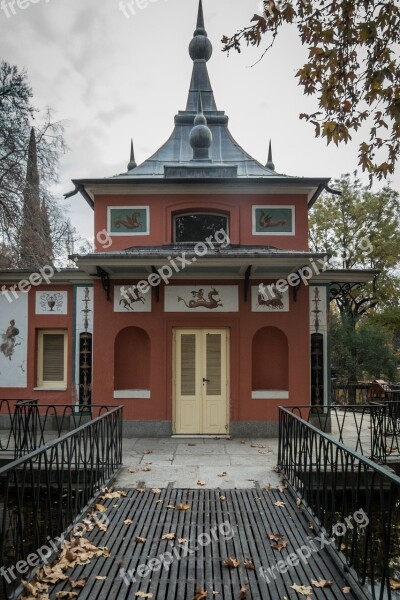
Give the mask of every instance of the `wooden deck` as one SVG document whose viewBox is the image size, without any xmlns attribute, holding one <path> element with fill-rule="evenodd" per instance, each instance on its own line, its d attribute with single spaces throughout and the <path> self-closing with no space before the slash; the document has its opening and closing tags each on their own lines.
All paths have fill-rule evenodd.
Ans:
<svg viewBox="0 0 400 600">
<path fill-rule="evenodd" d="M 290 587 L 294 584 L 309 586 L 312 580 L 333 580 L 330 587 L 312 588 L 312 600 L 349 600 L 358 597 L 352 590 L 346 594 L 341 589 L 347 585 L 345 574 L 334 565 L 326 549 L 313 553 L 306 564 L 302 561 L 282 575 L 276 568 L 278 561 L 285 561 L 289 555 L 310 542 L 307 538 L 316 535 L 308 526 L 307 520 L 287 490 L 282 493 L 277 490 L 263 491 L 258 487 L 245 490 L 175 489 L 170 486 L 157 495 L 149 489 L 142 493 L 136 490 L 126 490 L 126 497 L 97 501 L 107 506 L 108 528 L 104 533 L 96 527 L 87 537 L 97 546 L 106 546 L 110 552 L 110 557 L 93 558 L 89 563 L 66 572 L 72 580 L 87 578 L 84 588 L 72 590 L 68 579 L 49 589 L 50 598 L 56 598 L 55 593 L 62 590 L 78 592 L 78 600 L 110 599 L 131 600 L 142 597 L 157 600 L 188 600 L 204 598 L 222 600 L 254 599 L 269 600 L 283 600 L 306 599 L 306 595 L 300 595 Z M 160 559 L 161 555 L 170 563 L 141 577 L 133 571 L 127 586 L 120 574 L 120 569 L 127 571 L 149 564 L 150 559 Z M 272 547 L 273 542 L 267 536 L 271 533 L 279 533 L 289 544 L 280 552 Z M 237 569 L 224 566 L 224 562 L 229 556 L 240 559 L 241 563 Z M 179 545 L 178 538 L 188 539 L 189 554 Z M 260 567 L 271 570 L 268 581 L 259 574 Z M 191 505 L 187 511 L 168 508 L 180 504 Z M 167 533 L 177 534 L 174 541 L 160 540 Z M 254 563 L 255 570 L 247 569 L 243 563 L 246 558 Z M 232 527 L 233 535 L 223 536 L 228 530 L 226 522 Z M 146 538 L 145 544 L 135 541 L 137 537 Z M 286 504 L 280 507 L 273 504 L 280 500 Z M 126 519 L 132 519 L 133 525 L 123 524 Z M 202 533 L 212 538 L 208 545 L 208 537 L 199 537 Z M 207 595 L 195 595 L 200 591 L 207 591 Z"/>
</svg>

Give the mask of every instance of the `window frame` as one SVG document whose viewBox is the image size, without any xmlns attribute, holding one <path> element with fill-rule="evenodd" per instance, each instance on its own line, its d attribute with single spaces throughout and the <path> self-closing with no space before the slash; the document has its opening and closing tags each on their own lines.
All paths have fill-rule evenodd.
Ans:
<svg viewBox="0 0 400 600">
<path fill-rule="evenodd" d="M 68 366 L 68 329 L 39 329 L 37 335 L 37 387 L 45 389 L 67 389 L 67 384 L 68 374 L 67 370 Z M 64 379 L 59 381 L 54 381 L 44 380 L 43 376 L 44 358 L 44 335 L 63 335 L 64 339 Z"/>
<path fill-rule="evenodd" d="M 229 239 L 230 236 L 230 214 L 225 212 L 205 210 L 199 210 L 195 211 L 186 211 L 178 213 L 174 213 L 172 216 L 173 222 L 173 229 L 172 233 L 173 237 L 173 243 L 179 245 L 191 244 L 194 245 L 206 241 L 204 240 L 176 242 L 176 219 L 181 217 L 202 215 L 203 216 L 208 216 L 225 217 L 227 226 L 225 231 Z"/>
</svg>

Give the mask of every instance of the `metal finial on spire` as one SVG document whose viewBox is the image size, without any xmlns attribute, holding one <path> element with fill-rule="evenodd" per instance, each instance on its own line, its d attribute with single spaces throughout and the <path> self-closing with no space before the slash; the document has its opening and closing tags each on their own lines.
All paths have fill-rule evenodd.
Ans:
<svg viewBox="0 0 400 600">
<path fill-rule="evenodd" d="M 207 36 L 207 33 L 205 29 L 202 0 L 199 0 L 199 5 L 196 29 L 194 33 L 193 38 L 189 46 L 189 54 L 193 61 L 200 60 L 208 61 L 212 57 L 213 48 L 211 43 Z"/>
<path fill-rule="evenodd" d="M 201 34 L 203 35 L 207 35 L 205 30 L 204 15 L 203 11 L 202 0 L 199 0 L 198 14 L 197 21 L 196 29 L 194 33 L 194 36 Z"/>
<path fill-rule="evenodd" d="M 133 140 L 131 140 L 131 144 L 130 161 L 128 164 L 127 168 L 128 170 L 129 171 L 136 168 L 137 166 L 135 159 L 134 152 L 133 144 Z"/>
<path fill-rule="evenodd" d="M 207 120 L 203 112 L 203 107 L 201 93 L 200 91 L 198 95 L 197 114 L 194 120 L 194 126 L 190 132 L 189 139 L 190 144 L 193 149 L 193 160 L 209 161 L 209 149 L 212 143 L 212 134 L 207 124 Z"/>
<path fill-rule="evenodd" d="M 272 170 L 273 171 L 275 171 L 275 167 L 272 156 L 272 144 L 271 139 L 269 143 L 268 161 L 266 165 L 266 167 Z"/>
</svg>

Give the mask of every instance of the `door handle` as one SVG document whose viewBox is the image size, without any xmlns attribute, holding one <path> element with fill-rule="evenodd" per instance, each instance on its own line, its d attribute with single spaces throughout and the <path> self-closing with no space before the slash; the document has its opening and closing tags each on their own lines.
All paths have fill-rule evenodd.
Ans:
<svg viewBox="0 0 400 600">
<path fill-rule="evenodd" d="M 208 382 L 210 382 L 210 380 L 203 377 L 203 383 Z"/>
</svg>

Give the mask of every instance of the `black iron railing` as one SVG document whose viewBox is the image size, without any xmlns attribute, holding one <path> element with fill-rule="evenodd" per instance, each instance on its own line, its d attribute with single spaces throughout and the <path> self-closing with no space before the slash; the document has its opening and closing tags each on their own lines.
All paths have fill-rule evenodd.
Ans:
<svg viewBox="0 0 400 600">
<path fill-rule="evenodd" d="M 110 484 L 122 464 L 122 407 L 114 407 L 96 418 L 34 451 L 15 460 L 0 470 L 0 562 L 4 598 L 12 598 L 22 579 L 29 578 L 29 573 L 20 574 L 14 567 L 20 561 L 24 561 L 29 554 L 34 554 L 44 545 L 51 547 L 50 541 L 54 540 L 71 525 L 93 499 L 101 488 Z M 10 574 L 13 566 L 15 578 Z"/>
<path fill-rule="evenodd" d="M 103 405 L 91 405 L 89 409 L 87 407 L 71 405 L 41 404 L 36 400 L 17 401 L 9 400 L 0 400 L 0 415 L 2 419 L 0 430 L 0 451 L 8 452 L 16 458 L 33 451 L 48 442 L 57 438 L 64 433 L 79 427 L 90 419 L 109 411 L 111 407 Z"/>
<path fill-rule="evenodd" d="M 326 433 L 331 433 L 337 440 L 350 448 L 379 463 L 386 464 L 390 458 L 394 459 L 400 457 L 400 402 L 389 402 L 385 403 L 372 403 L 368 405 L 342 406 L 327 406 L 323 410 L 308 406 L 286 407 L 291 411 Z"/>
<path fill-rule="evenodd" d="M 280 407 L 279 465 L 292 493 L 302 498 L 304 509 L 314 528 L 333 541 L 327 546 L 332 557 L 347 573 L 349 582 L 370 598 L 381 600 L 399 597 L 393 589 L 396 581 L 400 581 L 400 478 L 386 467 L 377 464 L 351 449 L 291 411 Z"/>
</svg>

